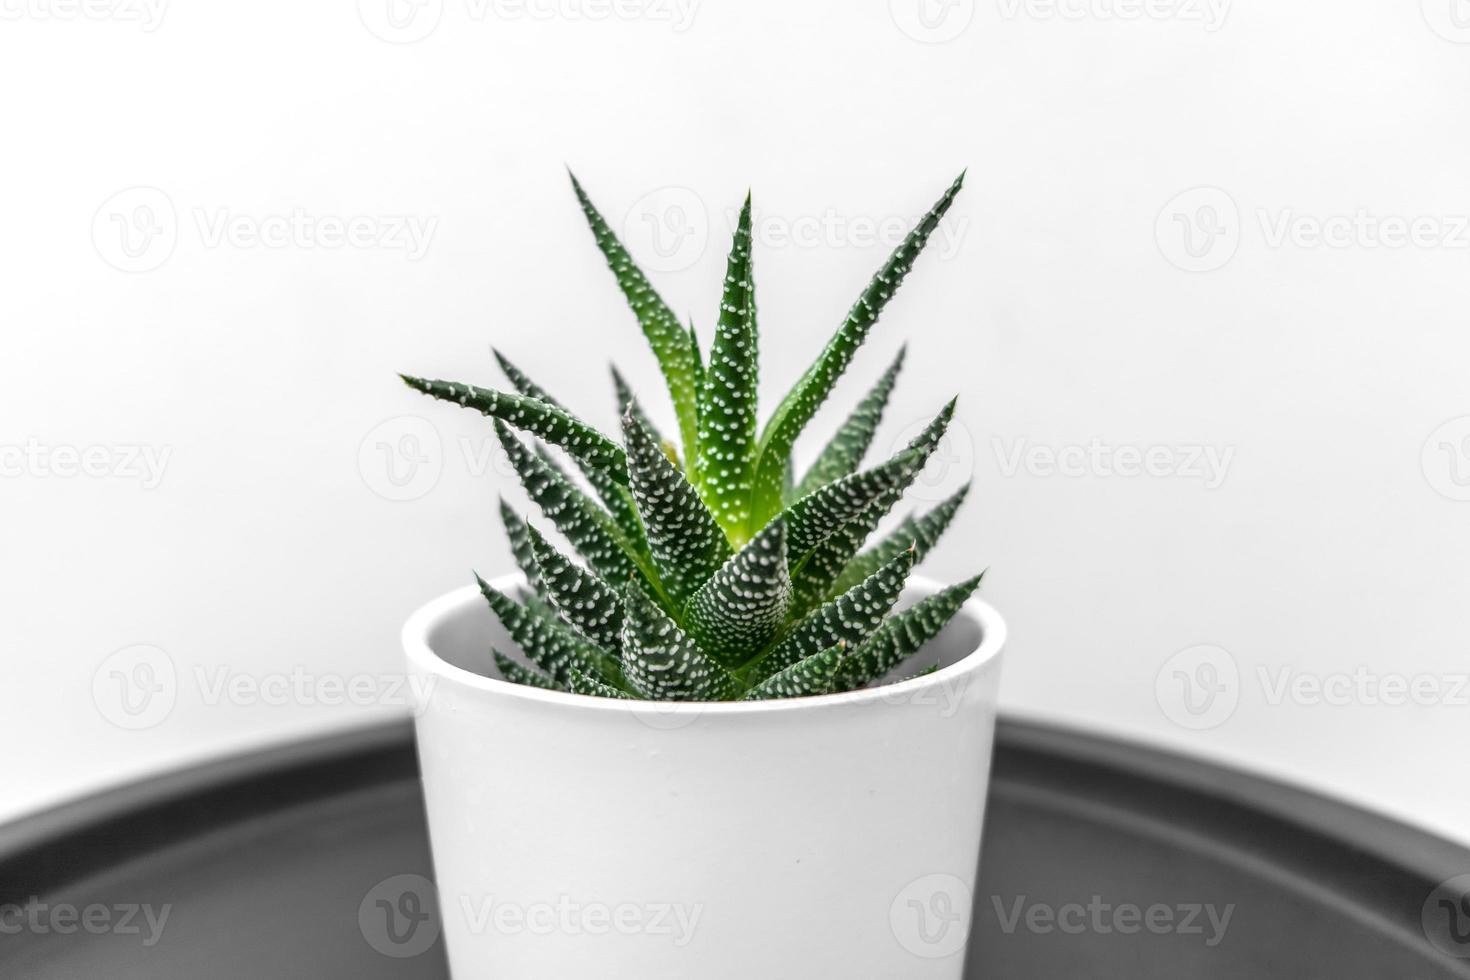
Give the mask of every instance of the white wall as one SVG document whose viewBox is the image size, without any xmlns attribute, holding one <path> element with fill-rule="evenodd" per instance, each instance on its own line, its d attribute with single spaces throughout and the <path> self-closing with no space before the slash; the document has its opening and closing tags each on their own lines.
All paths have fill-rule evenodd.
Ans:
<svg viewBox="0 0 1470 980">
<path fill-rule="evenodd" d="M 1470 425 L 1470 200 L 1465 179 L 1470 42 L 1449 3 L 1154 1 L 1135 19 L 1126 0 L 1070 0 L 1065 18 L 1038 0 L 935 0 L 925 29 L 912 0 L 618 2 L 647 16 L 629 21 L 468 0 L 431 0 L 396 34 L 381 4 L 101 2 L 96 21 L 47 0 L 2 0 L 0 69 L 6 94 L 0 428 L 3 451 L 4 677 L 0 705 L 12 738 L 0 816 L 215 752 L 395 712 L 398 626 L 411 608 L 469 576 L 507 568 L 493 501 L 509 483 L 477 456 L 489 434 L 482 421 L 406 391 L 394 371 L 492 382 L 491 342 L 605 426 L 613 422 L 604 364 L 612 352 L 661 409 L 655 372 L 575 209 L 562 166 L 570 163 L 651 264 L 672 305 L 712 324 L 730 209 L 755 188 L 765 396 L 772 401 L 805 366 L 887 250 L 864 235 L 875 222 L 916 216 L 962 166 L 970 178 L 944 232 L 890 309 L 839 395 L 850 403 L 906 338 L 910 362 L 880 442 L 886 449 L 957 391 L 961 424 L 918 496 L 929 499 L 974 473 L 974 500 L 928 572 L 950 578 L 989 565 L 986 593 L 1014 630 L 1004 700 L 1012 710 L 1152 741 L 1282 775 L 1470 841 L 1470 784 L 1454 775 L 1470 732 L 1465 641 L 1470 623 Z M 372 234 L 407 216 L 424 235 L 422 256 L 387 243 L 328 248 L 299 229 L 272 248 L 239 236 L 298 210 L 307 220 L 365 218 Z M 1164 447 L 1154 465 L 1186 473 L 1124 477 L 1085 461 L 1082 476 L 1049 475 L 1038 455 L 1096 441 L 1102 449 Z M 1404 229 L 1353 227 L 1339 248 L 1300 237 L 1359 208 L 1378 219 L 1424 219 L 1405 248 L 1381 244 Z M 1282 676 L 1328 677 L 1373 672 L 1338 705 L 1276 692 Z M 118 682 L 143 667 L 165 688 L 140 717 L 122 714 Z M 425 457 L 418 482 L 394 488 L 379 443 Z M 1374 703 L 1417 674 L 1430 706 Z M 42 475 L 69 462 L 65 447 L 91 448 L 94 476 Z M 1209 680 L 1222 689 L 1188 712 L 1181 676 Z M 273 705 L 251 690 L 295 673 L 304 683 Z M 165 462 L 157 486 L 126 459 L 132 446 Z M 323 705 L 353 677 L 373 707 Z M 1207 481 L 1185 463 L 1207 449 L 1224 469 Z M 646 218 L 691 234 L 654 244 Z M 130 258 L 116 222 L 138 219 Z"/>
</svg>

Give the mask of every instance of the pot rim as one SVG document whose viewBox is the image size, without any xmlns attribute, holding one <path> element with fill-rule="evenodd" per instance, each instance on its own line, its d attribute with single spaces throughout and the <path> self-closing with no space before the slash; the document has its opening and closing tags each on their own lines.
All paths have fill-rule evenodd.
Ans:
<svg viewBox="0 0 1470 980">
<path fill-rule="evenodd" d="M 981 628 L 980 644 L 951 664 L 921 677 L 841 693 L 755 701 L 675 701 L 629 700 L 580 695 L 519 684 L 467 670 L 443 659 L 432 648 L 429 638 L 437 626 L 468 607 L 484 601 L 477 585 L 466 585 L 421 605 L 406 621 L 400 636 L 410 665 L 454 684 L 486 693 L 571 709 L 625 713 L 636 707 L 668 716 L 713 714 L 749 715 L 802 710 L 815 710 L 893 700 L 904 700 L 930 690 L 939 691 L 981 670 L 999 657 L 1006 640 L 1006 624 L 997 609 L 973 596 L 962 605 L 958 615 L 969 617 Z M 911 575 L 907 587 L 933 593 L 944 587 L 926 576 Z M 521 574 L 500 576 L 489 583 L 502 590 L 525 585 Z"/>
</svg>

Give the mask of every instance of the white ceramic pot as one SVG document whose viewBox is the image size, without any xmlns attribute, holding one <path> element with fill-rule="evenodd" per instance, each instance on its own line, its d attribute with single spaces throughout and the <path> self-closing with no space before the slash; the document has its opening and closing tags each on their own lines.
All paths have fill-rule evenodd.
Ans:
<svg viewBox="0 0 1470 980">
<path fill-rule="evenodd" d="M 457 980 L 763 980 L 820 977 L 957 980 L 961 975 L 988 783 L 1004 624 L 992 607 L 974 600 L 902 673 L 936 662 L 946 666 L 924 677 L 847 694 L 750 703 L 652 703 L 590 698 L 531 688 L 498 680 L 489 649 L 515 650 L 473 586 L 427 604 L 406 623 L 403 640 L 417 689 L 428 693 L 415 722 L 443 926 L 452 971 Z M 921 580 L 905 594 L 909 602 L 936 588 Z"/>
</svg>

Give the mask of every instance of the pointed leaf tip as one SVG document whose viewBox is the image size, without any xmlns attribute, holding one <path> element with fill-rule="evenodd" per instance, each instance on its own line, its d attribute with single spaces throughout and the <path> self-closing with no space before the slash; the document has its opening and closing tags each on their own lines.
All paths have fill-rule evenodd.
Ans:
<svg viewBox="0 0 1470 980">
<path fill-rule="evenodd" d="M 834 535 L 830 549 L 824 544 L 822 552 L 824 563 L 820 569 L 808 568 L 804 594 L 812 596 L 830 584 L 833 596 L 845 591 L 866 577 L 900 551 L 916 545 L 915 561 L 921 561 L 940 539 L 969 493 L 972 484 L 968 482 L 956 492 L 921 516 L 906 518 L 900 526 L 871 548 L 853 557 L 857 547 L 876 528 L 878 515 L 865 515 L 867 520 L 855 523 L 852 536 L 839 541 L 840 535 Z"/>
<path fill-rule="evenodd" d="M 901 612 L 889 617 L 873 635 L 856 649 L 838 680 L 839 689 L 848 690 L 869 684 L 888 674 L 940 633 L 967 601 L 983 577 L 983 573 L 932 594 Z"/>
<path fill-rule="evenodd" d="M 697 424 L 698 372 L 687 333 L 662 298 L 656 291 L 573 175 L 572 182 L 581 208 L 593 234 L 594 239 L 638 321 L 659 363 L 673 403 L 681 437 L 687 456 L 697 443 Z"/>
<path fill-rule="evenodd" d="M 958 184 L 951 185 L 892 254 L 871 280 L 816 361 L 806 371 L 774 411 L 762 433 L 754 459 L 752 489 L 752 512 L 756 520 L 780 510 L 783 474 L 796 438 L 828 395 L 909 271 L 958 193 Z"/>
<path fill-rule="evenodd" d="M 612 482 L 626 482 L 626 465 L 622 448 L 594 429 L 554 403 L 531 395 L 515 394 L 458 383 L 441 381 L 426 381 L 412 386 L 436 398 L 475 410 L 500 422 L 506 422 L 548 443 L 559 447 L 588 466 L 604 473 Z M 518 377 L 519 371 L 508 371 L 519 385 L 529 386 L 528 380 Z"/>
</svg>

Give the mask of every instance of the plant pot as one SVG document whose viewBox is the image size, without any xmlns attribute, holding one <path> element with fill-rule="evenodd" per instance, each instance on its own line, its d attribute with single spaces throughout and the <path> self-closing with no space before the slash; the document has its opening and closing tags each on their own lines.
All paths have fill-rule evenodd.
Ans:
<svg viewBox="0 0 1470 980">
<path fill-rule="evenodd" d="M 436 599 L 413 615 L 403 631 L 408 661 L 423 699 L 415 722 L 443 925 L 452 973 L 462 980 L 497 977 L 519 980 L 705 980 L 832 976 L 916 980 L 961 978 L 988 783 L 1004 624 L 992 607 L 974 599 L 901 673 L 939 663 L 941 670 L 900 683 L 829 696 L 746 703 L 660 703 L 591 698 L 517 685 L 498 679 L 490 650 L 516 651 L 474 586 Z M 934 592 L 936 585 L 915 578 L 904 601 Z M 495 583 L 503 589 L 519 587 L 518 577 Z"/>
</svg>

